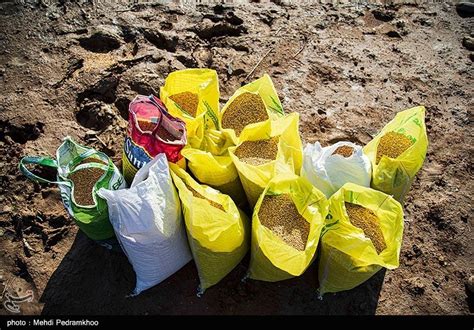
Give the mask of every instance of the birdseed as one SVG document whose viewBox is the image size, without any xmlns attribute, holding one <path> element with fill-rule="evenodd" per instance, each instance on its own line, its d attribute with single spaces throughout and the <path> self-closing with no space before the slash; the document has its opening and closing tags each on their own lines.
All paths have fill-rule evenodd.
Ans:
<svg viewBox="0 0 474 330">
<path fill-rule="evenodd" d="M 174 101 L 178 106 L 178 107 L 182 109 L 188 113 L 193 117 L 197 116 L 196 115 L 199 102 L 199 99 L 197 94 L 189 92 L 183 92 L 181 93 L 175 94 L 171 96 L 170 95 L 170 99 Z"/>
<path fill-rule="evenodd" d="M 87 168 L 81 169 L 69 175 L 69 179 L 73 182 L 73 194 L 76 204 L 81 205 L 94 205 L 93 195 L 92 195 L 94 186 L 104 173 L 105 171 L 99 168 L 92 167 L 94 168 Z M 93 162 L 97 160 L 95 159 L 87 158 L 90 160 L 86 162 Z"/>
<path fill-rule="evenodd" d="M 400 133 L 394 132 L 389 132 L 381 137 L 377 149 L 376 160 L 376 164 L 378 164 L 382 157 L 382 156 L 386 156 L 394 159 L 401 155 L 405 151 L 411 146 L 413 145 L 413 141 L 404 135 Z"/>
<path fill-rule="evenodd" d="M 379 224 L 379 220 L 375 213 L 371 210 L 359 205 L 346 202 L 345 205 L 348 216 L 351 224 L 363 230 L 365 236 L 369 238 L 372 242 L 378 254 L 380 254 L 387 247 Z"/>
<path fill-rule="evenodd" d="M 207 200 L 211 205 L 212 206 L 221 210 L 225 212 L 225 210 L 222 205 L 211 200 L 205 197 L 195 190 L 190 186 L 186 184 L 184 185 L 188 188 L 187 189 L 191 191 L 194 197 Z"/>
<path fill-rule="evenodd" d="M 269 229 L 283 240 L 287 244 L 300 251 L 304 251 L 308 238 L 310 229 L 310 225 L 302 215 L 298 211 L 289 194 L 282 194 L 280 195 L 267 195 L 263 198 L 258 215 L 261 224 Z"/>
<path fill-rule="evenodd" d="M 235 154 L 241 161 L 255 166 L 270 162 L 271 161 L 276 159 L 278 151 L 278 145 L 279 137 L 275 137 L 266 140 L 248 141 L 243 142 L 240 146 L 235 149 Z"/>
<path fill-rule="evenodd" d="M 354 151 L 354 148 L 349 146 L 339 146 L 332 154 L 332 155 L 339 154 L 337 155 L 341 155 L 346 158 L 351 157 Z"/>
<path fill-rule="evenodd" d="M 257 94 L 245 92 L 234 99 L 223 114 L 222 117 L 222 127 L 225 128 L 234 129 L 236 135 L 240 135 L 245 126 L 250 124 L 264 121 L 268 119 L 269 117 L 267 113 L 265 105 L 261 97 Z"/>
</svg>

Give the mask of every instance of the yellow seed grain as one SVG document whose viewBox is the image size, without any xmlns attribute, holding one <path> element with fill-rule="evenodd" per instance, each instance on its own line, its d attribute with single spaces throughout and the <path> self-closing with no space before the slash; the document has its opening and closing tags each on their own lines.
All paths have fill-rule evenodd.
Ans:
<svg viewBox="0 0 474 330">
<path fill-rule="evenodd" d="M 234 99 L 230 105 L 227 108 L 222 117 L 222 127 L 225 128 L 234 129 L 237 135 L 240 135 L 244 127 L 250 124 L 267 120 L 269 118 L 262 98 L 257 94 L 245 92 Z"/>
<path fill-rule="evenodd" d="M 303 252 L 305 249 L 309 234 L 310 225 L 306 220 L 298 211 L 296 206 L 288 193 L 279 195 L 267 195 L 263 198 L 258 215 L 261 224 L 269 229 L 283 240 L 287 244 Z"/>
<path fill-rule="evenodd" d="M 207 200 L 211 205 L 212 206 L 219 209 L 223 211 L 225 211 L 225 210 L 222 205 L 211 200 L 205 197 L 195 190 L 190 186 L 186 184 L 185 183 L 186 188 L 191 191 L 194 197 Z"/>
<path fill-rule="evenodd" d="M 176 103 L 184 110 L 192 116 L 195 117 L 196 115 L 199 102 L 199 99 L 197 94 L 189 92 L 184 92 L 176 94 L 170 96 L 171 101 L 172 100 Z"/>
<path fill-rule="evenodd" d="M 353 148 L 349 146 L 340 146 L 331 154 L 333 155 L 338 154 L 343 156 L 343 157 L 347 158 L 351 156 L 352 156 L 353 152 L 354 152 L 354 148 Z"/>
<path fill-rule="evenodd" d="M 266 140 L 248 141 L 243 142 L 240 146 L 235 149 L 235 154 L 241 161 L 255 166 L 270 162 L 271 161 L 276 159 L 278 151 L 278 145 L 279 137 L 275 137 Z"/>
<path fill-rule="evenodd" d="M 382 157 L 382 156 L 386 156 L 394 159 L 401 155 L 406 150 L 413 145 L 413 141 L 404 135 L 400 133 L 394 132 L 389 132 L 381 137 L 377 149 L 376 160 L 376 164 L 378 164 Z"/>
<path fill-rule="evenodd" d="M 365 236 L 369 238 L 372 242 L 378 254 L 380 254 L 387 247 L 379 224 L 379 220 L 375 213 L 371 210 L 359 205 L 351 203 L 346 202 L 345 207 L 351 224 L 363 230 Z"/>
</svg>

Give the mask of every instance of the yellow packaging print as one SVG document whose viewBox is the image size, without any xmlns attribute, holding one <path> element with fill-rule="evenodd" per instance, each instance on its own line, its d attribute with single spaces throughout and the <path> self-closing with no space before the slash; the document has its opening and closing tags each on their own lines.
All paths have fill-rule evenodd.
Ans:
<svg viewBox="0 0 474 330">
<path fill-rule="evenodd" d="M 324 194 L 311 185 L 306 179 L 291 173 L 287 173 L 278 176 L 271 180 L 259 198 L 253 213 L 252 222 L 251 258 L 248 276 L 253 279 L 274 282 L 301 275 L 309 266 L 314 259 L 320 236 L 328 210 L 328 202 Z M 310 225 L 308 240 L 304 251 L 300 251 L 285 243 L 282 239 L 260 223 L 258 214 L 265 195 L 277 195 L 280 194 L 289 194 L 300 213 Z"/>
<path fill-rule="evenodd" d="M 248 250 L 250 234 L 248 218 L 235 204 L 230 197 L 210 187 L 198 184 L 186 171 L 174 164 L 170 163 L 171 175 L 180 197 L 189 243 L 198 271 L 200 282 L 200 294 L 208 288 L 217 283 L 229 273 L 242 259 Z M 191 187 L 204 198 L 195 197 L 187 186 Z M 216 207 L 218 204 L 221 208 Z M 209 202 L 212 201 L 214 205 Z"/>
<path fill-rule="evenodd" d="M 230 156 L 236 168 L 249 203 L 250 207 L 254 207 L 259 197 L 271 179 L 280 173 L 287 172 L 299 174 L 302 164 L 302 144 L 299 133 L 298 127 L 299 117 L 299 113 L 292 113 L 275 120 L 269 120 L 254 126 L 245 129 L 240 136 L 240 142 L 262 140 L 274 137 L 279 137 L 277 159 L 264 164 L 256 166 L 241 161 L 235 154 L 236 147 L 229 147 Z"/>
<path fill-rule="evenodd" d="M 329 213 L 327 217 L 326 224 L 321 234 L 319 266 L 318 264 L 319 291 L 320 295 L 329 292 L 337 292 L 351 289 L 365 282 L 383 267 L 393 270 L 399 266 L 399 256 L 401 247 L 404 223 L 402 206 L 392 197 L 379 191 L 351 183 L 345 183 L 329 200 Z M 387 247 L 378 255 L 372 242 L 361 229 L 352 225 L 347 215 L 345 207 L 346 202 L 360 205 L 373 211 L 379 220 L 380 227 Z"/>
<path fill-rule="evenodd" d="M 372 180 L 371 184 L 372 188 L 382 191 L 394 197 L 394 198 L 402 203 L 410 188 L 413 180 L 416 174 L 421 168 L 425 159 L 428 145 L 428 141 L 425 123 L 425 109 L 422 105 L 398 113 L 393 120 L 388 123 L 377 136 L 364 147 L 363 151 L 369 158 L 372 165 Z M 383 156 L 377 165 L 376 161 L 377 149 L 381 138 L 388 132 L 395 132 L 403 134 L 411 140 L 413 144 L 399 156 L 395 159 Z"/>
</svg>

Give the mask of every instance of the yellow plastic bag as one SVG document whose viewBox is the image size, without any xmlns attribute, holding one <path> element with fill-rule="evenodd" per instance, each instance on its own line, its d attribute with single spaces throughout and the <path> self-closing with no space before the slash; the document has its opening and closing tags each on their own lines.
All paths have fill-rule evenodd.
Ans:
<svg viewBox="0 0 474 330">
<path fill-rule="evenodd" d="M 318 270 L 320 295 L 329 292 L 337 292 L 351 289 L 366 281 L 383 267 L 390 269 L 396 269 L 399 265 L 399 256 L 401 247 L 404 223 L 403 218 L 403 210 L 399 202 L 390 196 L 379 191 L 351 183 L 345 183 L 329 200 L 329 213 L 321 237 L 320 261 Z M 345 202 L 361 205 L 373 211 L 377 216 L 380 222 L 380 227 L 387 247 L 379 255 L 370 240 L 361 229 L 352 225 L 347 215 L 345 207 Z"/>
<path fill-rule="evenodd" d="M 237 171 L 228 152 L 228 147 L 234 145 L 232 141 L 226 133 L 212 129 L 204 131 L 204 140 L 202 144 L 201 149 L 186 147 L 182 150 L 182 155 L 187 159 L 189 168 L 198 181 L 202 183 L 210 186 L 231 197 L 239 208 L 243 208 L 247 202 Z"/>
<path fill-rule="evenodd" d="M 166 106 L 169 112 L 185 121 L 187 132 L 188 144 L 194 148 L 200 148 L 204 138 L 204 132 L 206 128 L 212 129 L 219 129 L 218 117 L 219 109 L 219 92 L 218 77 L 215 70 L 207 69 L 186 69 L 184 70 L 176 71 L 169 74 L 165 81 L 164 85 L 160 90 L 160 98 Z M 195 118 L 193 117 L 169 98 L 174 95 L 183 92 L 190 92 L 198 95 L 198 105 Z"/>
<path fill-rule="evenodd" d="M 198 184 L 186 171 L 174 164 L 170 164 L 172 178 L 177 188 L 181 202 L 190 247 L 197 267 L 200 280 L 200 286 L 199 293 L 203 293 L 208 288 L 217 283 L 229 273 L 242 259 L 248 250 L 250 237 L 249 220 L 243 212 L 238 209 L 230 197 L 221 193 L 213 188 Z M 186 185 L 193 189 L 206 199 L 195 197 Z M 223 210 L 211 205 L 209 200 L 221 206 Z"/>
<path fill-rule="evenodd" d="M 324 225 L 324 221 L 328 211 L 328 202 L 324 194 L 315 188 L 307 179 L 290 173 L 280 175 L 271 180 L 258 200 L 253 213 L 252 224 L 251 261 L 248 276 L 253 279 L 274 282 L 301 275 L 312 262 L 316 252 L 321 231 Z M 308 240 L 304 251 L 300 251 L 285 243 L 282 239 L 260 223 L 258 215 L 262 201 L 265 195 L 277 195 L 280 194 L 289 194 L 301 215 L 307 220 L 310 225 Z"/>
<path fill-rule="evenodd" d="M 245 141 L 253 141 L 267 139 L 274 137 L 279 136 L 278 151 L 276 160 L 257 166 L 240 161 L 235 154 L 236 147 L 230 147 L 229 152 L 233 162 L 236 167 L 249 204 L 253 207 L 269 181 L 279 173 L 288 172 L 299 174 L 302 164 L 302 145 L 298 129 L 299 117 L 299 113 L 292 113 L 274 121 L 268 120 L 262 123 L 257 126 L 251 125 L 243 131 L 240 137 L 241 143 Z"/>
<path fill-rule="evenodd" d="M 257 94 L 261 97 L 267 111 L 270 120 L 275 120 L 284 116 L 284 111 L 272 81 L 269 75 L 265 74 L 264 76 L 246 85 L 239 88 L 227 102 L 219 114 L 219 120 L 222 121 L 222 117 L 228 107 L 234 100 L 236 98 L 242 94 L 248 92 Z M 236 145 L 240 140 L 233 129 L 226 129 L 222 128 L 222 130 L 230 135 Z M 240 136 L 242 136 L 246 130 L 265 125 L 263 122 L 247 125 L 241 132 Z"/>
<path fill-rule="evenodd" d="M 393 120 L 389 122 L 375 138 L 364 147 L 363 151 L 370 158 L 372 165 L 372 188 L 382 191 L 392 196 L 398 201 L 403 202 L 405 196 L 409 190 L 416 174 L 421 168 L 425 159 L 428 145 L 428 141 L 425 123 L 425 109 L 422 105 L 398 113 Z M 381 137 L 392 131 L 403 134 L 414 142 L 412 146 L 395 159 L 383 156 L 377 165 L 376 160 L 377 148 Z"/>
</svg>

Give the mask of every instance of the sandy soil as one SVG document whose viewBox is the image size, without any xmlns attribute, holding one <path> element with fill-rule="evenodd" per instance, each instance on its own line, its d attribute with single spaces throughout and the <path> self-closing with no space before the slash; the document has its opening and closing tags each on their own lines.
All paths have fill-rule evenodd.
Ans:
<svg viewBox="0 0 474 330">
<path fill-rule="evenodd" d="M 24 5 L 0 2 L 0 273 L 0 291 L 23 296 L 28 289 L 33 291 L 34 301 L 20 305 L 23 314 L 424 314 L 471 314 L 474 308 L 473 295 L 466 285 L 473 274 L 472 209 L 472 103 L 473 45 L 473 18 L 459 16 L 453 5 L 446 4 L 381 6 L 329 5 L 298 7 L 275 3 L 183 8 L 178 6 L 140 5 L 130 7 L 95 5 L 93 1 L 27 1 Z M 168 73 L 188 67 L 208 67 L 216 69 L 220 79 L 221 101 L 225 102 L 241 84 L 267 73 L 271 75 L 287 112 L 300 112 L 300 130 L 304 142 L 321 141 L 325 146 L 344 139 L 365 145 L 398 111 L 420 104 L 427 107 L 427 125 L 430 144 L 426 161 L 415 181 L 405 204 L 406 216 L 400 267 L 394 271 L 381 272 L 352 291 L 326 295 L 321 302 L 316 295 L 317 280 L 315 264 L 300 278 L 275 283 L 240 281 L 247 268 L 248 256 L 233 272 L 201 298 L 195 297 L 198 280 L 195 266 L 191 263 L 164 282 L 135 298 L 124 298 L 134 287 L 134 272 L 123 255 L 105 250 L 80 233 L 63 208 L 56 187 L 31 183 L 16 168 L 22 155 L 53 155 L 62 138 L 68 135 L 106 152 L 118 163 L 126 124 L 128 103 L 136 93 L 157 93 Z M 0 314 L 10 314 L 0 303 Z M 262 58 L 261 62 L 246 81 L 247 76 Z"/>
</svg>

